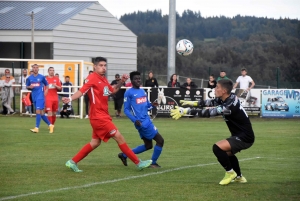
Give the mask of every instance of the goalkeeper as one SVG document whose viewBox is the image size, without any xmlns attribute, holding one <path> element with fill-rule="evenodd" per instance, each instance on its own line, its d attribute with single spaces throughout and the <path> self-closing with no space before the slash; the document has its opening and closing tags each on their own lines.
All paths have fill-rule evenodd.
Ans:
<svg viewBox="0 0 300 201">
<path fill-rule="evenodd" d="M 232 80 L 219 80 L 215 89 L 215 100 L 197 101 L 185 101 L 181 100 L 182 106 L 190 106 L 192 107 L 185 108 L 176 106 L 175 109 L 170 110 L 172 118 L 177 120 L 184 115 L 187 114 L 200 117 L 207 117 L 219 115 L 222 115 L 231 133 L 230 137 L 224 140 L 219 141 L 213 145 L 212 149 L 219 162 L 226 171 L 225 176 L 219 183 L 221 185 L 226 185 L 232 182 L 245 183 L 247 182 L 246 178 L 242 176 L 238 160 L 235 154 L 242 150 L 250 148 L 253 145 L 255 138 L 251 123 L 246 112 L 240 103 L 238 98 L 233 94 L 231 92 L 233 85 Z M 199 106 L 201 109 L 194 107 Z"/>
</svg>

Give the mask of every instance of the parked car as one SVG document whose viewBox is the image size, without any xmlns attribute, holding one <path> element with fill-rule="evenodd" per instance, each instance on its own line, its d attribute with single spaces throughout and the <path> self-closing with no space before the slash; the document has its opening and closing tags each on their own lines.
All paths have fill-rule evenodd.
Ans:
<svg viewBox="0 0 300 201">
<path fill-rule="evenodd" d="M 267 103 L 265 105 L 265 110 L 272 110 L 270 111 L 282 110 L 289 111 L 289 107 L 288 105 L 282 97 L 278 96 L 279 97 L 269 98 L 268 97 Z"/>
</svg>

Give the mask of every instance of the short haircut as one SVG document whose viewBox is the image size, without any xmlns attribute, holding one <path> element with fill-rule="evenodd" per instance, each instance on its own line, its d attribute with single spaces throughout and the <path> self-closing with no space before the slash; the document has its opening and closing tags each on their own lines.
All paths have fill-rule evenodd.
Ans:
<svg viewBox="0 0 300 201">
<path fill-rule="evenodd" d="M 33 64 L 32 67 L 37 66 L 39 65 L 37 64 Z"/>
<path fill-rule="evenodd" d="M 219 71 L 221 72 L 225 72 L 226 74 L 226 71 L 224 70 Z"/>
<path fill-rule="evenodd" d="M 213 77 L 214 77 L 214 74 L 209 75 Z"/>
<path fill-rule="evenodd" d="M 54 71 L 54 67 L 49 67 L 48 69 L 48 73 L 50 69 L 53 69 Z"/>
<path fill-rule="evenodd" d="M 245 68 L 241 68 L 241 71 L 246 71 L 247 73 L 247 69 Z"/>
<path fill-rule="evenodd" d="M 222 79 L 217 82 L 217 83 L 221 85 L 222 88 L 226 89 L 227 94 L 230 94 L 233 88 L 233 82 L 229 79 Z"/>
<path fill-rule="evenodd" d="M 65 76 L 65 78 L 71 78 L 69 76 Z"/>
<path fill-rule="evenodd" d="M 90 69 L 89 74 L 95 72 L 91 70 Z"/>
<path fill-rule="evenodd" d="M 136 75 L 141 75 L 141 73 L 137 71 L 134 71 L 130 73 L 130 80 L 133 80 L 133 77 Z"/>
<path fill-rule="evenodd" d="M 103 57 L 96 57 L 94 61 L 94 65 L 96 65 L 100 62 L 102 61 L 107 62 L 107 59 Z"/>
</svg>

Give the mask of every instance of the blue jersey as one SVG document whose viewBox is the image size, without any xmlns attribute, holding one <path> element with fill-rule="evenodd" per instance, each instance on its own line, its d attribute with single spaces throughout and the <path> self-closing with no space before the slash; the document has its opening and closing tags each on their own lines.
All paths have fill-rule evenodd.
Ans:
<svg viewBox="0 0 300 201">
<path fill-rule="evenodd" d="M 142 89 L 129 88 L 125 93 L 124 98 L 124 112 L 129 119 L 134 123 L 137 120 L 141 121 L 142 123 L 150 121 L 151 122 L 150 118 L 148 114 L 148 110 L 152 109 L 152 105 L 148 100 L 146 92 Z"/>
<path fill-rule="evenodd" d="M 44 87 L 49 85 L 48 84 L 48 83 L 44 76 L 40 74 L 36 75 L 38 76 L 30 75 L 26 80 L 26 86 L 29 87 L 31 85 L 35 86 L 32 89 L 32 97 L 33 101 L 40 100 L 44 100 Z"/>
</svg>

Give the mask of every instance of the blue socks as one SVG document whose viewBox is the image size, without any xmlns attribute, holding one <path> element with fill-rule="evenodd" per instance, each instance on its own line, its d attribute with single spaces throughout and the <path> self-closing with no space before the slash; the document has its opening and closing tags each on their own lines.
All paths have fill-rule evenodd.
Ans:
<svg viewBox="0 0 300 201">
<path fill-rule="evenodd" d="M 45 123 L 49 126 L 51 124 L 48 119 L 45 115 L 42 115 L 41 117 Z"/>
<path fill-rule="evenodd" d="M 146 149 L 145 145 L 142 145 L 138 146 L 135 148 L 131 150 L 136 154 L 142 153 L 142 152 L 146 151 Z M 126 157 L 128 157 L 124 154 L 123 152 L 123 156 Z"/>
<path fill-rule="evenodd" d="M 152 158 L 152 164 L 156 164 L 156 162 L 160 155 L 162 151 L 162 147 L 156 145 L 154 146 L 154 150 L 151 160 Z"/>
<path fill-rule="evenodd" d="M 41 115 L 40 114 L 36 114 L 36 128 L 39 128 L 41 119 Z"/>
</svg>

